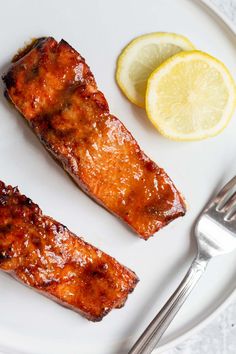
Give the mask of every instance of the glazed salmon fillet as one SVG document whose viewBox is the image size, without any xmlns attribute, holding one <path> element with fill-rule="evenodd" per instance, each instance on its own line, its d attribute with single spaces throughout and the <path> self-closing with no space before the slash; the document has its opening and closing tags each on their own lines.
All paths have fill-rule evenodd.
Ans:
<svg viewBox="0 0 236 354">
<path fill-rule="evenodd" d="M 59 43 L 54 39 L 50 37 L 39 39 L 23 51 L 17 55 L 9 70 L 3 77 L 6 87 L 6 93 L 15 106 L 19 110 L 43 144 L 63 166 L 81 188 L 99 203 L 130 225 L 142 238 L 147 239 L 161 228 L 176 218 L 185 214 L 185 204 L 181 195 L 163 169 L 159 167 L 144 154 L 135 140 L 119 119 L 110 114 L 108 104 L 102 92 L 98 90 L 94 77 L 85 61 L 78 52 L 62 39 Z"/>
<path fill-rule="evenodd" d="M 7 186 L 0 180 L 0 269 L 9 273 L 22 282 L 65 306 L 74 310 L 91 320 L 98 321 L 111 310 L 123 306 L 129 293 L 132 292 L 138 280 L 137 276 L 130 270 L 120 264 L 113 258 L 85 242 L 71 232 L 63 225 L 49 217 L 43 215 L 39 207 L 28 198 L 20 194 L 17 188 Z"/>
</svg>

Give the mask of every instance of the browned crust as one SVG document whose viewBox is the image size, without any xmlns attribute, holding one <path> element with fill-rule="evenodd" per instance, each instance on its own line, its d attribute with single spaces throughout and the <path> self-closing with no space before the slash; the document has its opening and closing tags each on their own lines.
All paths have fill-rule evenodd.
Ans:
<svg viewBox="0 0 236 354">
<path fill-rule="evenodd" d="M 136 286 L 138 279 L 135 273 L 120 264 L 113 258 L 87 243 L 72 233 L 63 225 L 49 217 L 43 215 L 39 207 L 15 188 L 6 185 L 0 181 L 0 269 L 11 274 L 16 279 L 62 305 L 75 311 L 92 321 L 99 321 L 114 308 L 119 308 L 124 305 L 128 295 Z"/>
<path fill-rule="evenodd" d="M 186 208 L 183 198 L 163 169 L 159 167 L 144 154 L 131 134 L 117 118 L 110 114 L 107 102 L 103 94 L 98 89 L 93 75 L 84 58 L 63 40 L 58 43 L 55 39 L 50 37 L 40 39 L 24 51 L 18 57 L 18 61 L 14 63 L 3 78 L 9 98 L 29 123 L 31 127 L 43 144 L 83 190 L 108 210 L 124 221 L 143 238 L 147 239 L 164 226 L 176 218 L 185 214 Z"/>
</svg>

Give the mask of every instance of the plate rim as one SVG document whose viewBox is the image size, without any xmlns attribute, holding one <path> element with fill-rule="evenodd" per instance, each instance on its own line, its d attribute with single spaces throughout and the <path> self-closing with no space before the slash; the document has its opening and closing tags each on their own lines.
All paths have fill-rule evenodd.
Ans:
<svg viewBox="0 0 236 354">
<path fill-rule="evenodd" d="M 204 328 L 213 321 L 214 317 L 215 318 L 227 308 L 230 303 L 232 303 L 233 299 L 236 298 L 236 288 L 230 292 L 211 313 L 207 315 L 204 319 L 200 320 L 197 324 L 192 326 L 189 330 L 185 331 L 182 335 L 176 337 L 165 344 L 161 345 L 154 349 L 153 354 L 162 353 L 175 347 Z M 191 0 L 196 3 L 197 3 L 208 11 L 212 17 L 215 17 L 219 19 L 236 38 L 236 27 L 234 23 L 210 0 Z"/>
</svg>

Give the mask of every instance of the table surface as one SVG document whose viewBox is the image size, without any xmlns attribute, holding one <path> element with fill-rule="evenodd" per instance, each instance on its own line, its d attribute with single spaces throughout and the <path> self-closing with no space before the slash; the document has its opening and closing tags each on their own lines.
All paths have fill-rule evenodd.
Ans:
<svg viewBox="0 0 236 354">
<path fill-rule="evenodd" d="M 236 354 L 236 301 L 235 301 L 230 305 L 216 318 L 207 326 L 202 330 L 191 337 L 173 349 L 165 352 L 164 354 Z M 231 21 L 236 25 L 236 0 L 209 0 L 214 4 L 225 14 L 226 14 Z"/>
</svg>

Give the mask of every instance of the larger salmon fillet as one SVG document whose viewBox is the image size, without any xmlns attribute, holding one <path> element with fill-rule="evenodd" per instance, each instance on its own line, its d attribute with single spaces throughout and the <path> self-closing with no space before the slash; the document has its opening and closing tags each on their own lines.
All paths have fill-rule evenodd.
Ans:
<svg viewBox="0 0 236 354">
<path fill-rule="evenodd" d="M 166 173 L 144 154 L 131 134 L 117 118 L 110 114 L 108 105 L 103 93 L 98 90 L 94 77 L 81 55 L 62 39 L 59 43 L 54 39 L 49 37 L 37 40 L 16 57 L 15 61 L 3 78 L 8 96 L 29 123 L 33 130 L 44 145 L 63 166 L 81 188 L 103 206 L 126 222 L 142 237 L 146 239 L 169 222 L 185 213 L 185 202 Z"/>
<path fill-rule="evenodd" d="M 129 293 L 132 292 L 138 280 L 137 276 L 130 270 L 120 264 L 113 258 L 85 242 L 71 232 L 63 225 L 49 217 L 43 215 L 39 207 L 28 198 L 20 194 L 17 188 L 13 188 L 0 181 L 0 269 L 9 273 L 22 282 L 67 307 L 79 312 L 90 320 L 98 321 L 112 309 L 123 305 Z"/>
</svg>

